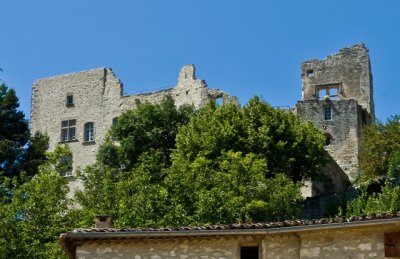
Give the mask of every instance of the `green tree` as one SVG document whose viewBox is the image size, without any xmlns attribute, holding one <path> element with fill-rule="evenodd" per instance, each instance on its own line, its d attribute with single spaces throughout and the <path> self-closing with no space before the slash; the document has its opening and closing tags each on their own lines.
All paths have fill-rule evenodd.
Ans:
<svg viewBox="0 0 400 259">
<path fill-rule="evenodd" d="M 359 196 L 352 200 L 347 202 L 345 209 L 341 211 L 348 216 L 356 216 L 369 214 L 384 213 L 397 213 L 400 209 L 400 185 L 395 185 L 391 182 L 387 181 L 385 185 L 381 187 L 381 192 L 369 192 L 367 188 L 369 187 L 367 183 L 362 184 L 359 190 Z"/>
<path fill-rule="evenodd" d="M 8 89 L 5 84 L 1 84 L 0 87 L 0 178 L 18 176 L 20 162 L 22 158 L 23 149 L 28 140 L 29 133 L 28 132 L 28 122 L 25 120 L 23 112 L 18 110 L 19 105 L 19 101 L 14 89 Z"/>
<path fill-rule="evenodd" d="M 265 102 L 256 97 L 241 109 L 232 104 L 219 107 L 212 104 L 200 110 L 197 116 L 192 117 L 189 123 L 181 127 L 177 139 L 177 148 L 173 155 L 174 161 L 183 160 L 191 163 L 199 156 L 203 156 L 208 159 L 216 159 L 225 151 L 239 151 L 245 154 L 253 153 L 265 160 L 267 166 L 266 177 L 273 176 L 278 173 L 284 173 L 295 182 L 307 179 L 315 179 L 320 177 L 320 171 L 327 161 L 323 146 L 324 136 L 310 123 L 305 123 L 297 116 L 290 112 L 272 108 Z"/>
<path fill-rule="evenodd" d="M 168 95 L 159 104 L 151 104 L 147 102 L 139 104 L 137 108 L 126 112 L 118 118 L 118 122 L 112 128 L 106 141 L 100 148 L 98 155 L 98 161 L 103 164 L 111 166 L 116 168 L 129 170 L 133 168 L 137 162 L 141 154 L 151 149 L 160 151 L 165 162 L 170 161 L 170 154 L 175 145 L 175 139 L 179 126 L 186 123 L 193 110 L 192 106 L 185 105 L 177 109 L 175 105 L 172 97 Z"/>
<path fill-rule="evenodd" d="M 79 224 L 75 221 L 74 212 L 71 208 L 70 200 L 65 197 L 68 191 L 67 182 L 56 169 L 56 164 L 49 162 L 40 167 L 38 174 L 34 176 L 31 180 L 16 186 L 14 190 L 14 194 L 10 203 L 4 203 L 0 204 L 0 215 L 2 220 L 0 222 L 0 258 L 65 258 L 58 243 L 58 238 L 60 234 L 70 230 Z M 64 148 L 62 154 L 69 154 L 68 150 Z"/>
<path fill-rule="evenodd" d="M 281 220 L 297 216 L 301 201 L 300 186 L 303 180 L 319 178 L 318 172 L 325 162 L 325 153 L 323 147 L 324 136 L 309 123 L 302 123 L 300 119 L 292 113 L 274 109 L 258 98 L 253 98 L 245 108 L 239 108 L 230 104 L 217 106 L 214 102 L 191 114 L 189 121 L 186 111 L 182 119 L 177 119 L 180 111 L 168 100 L 169 104 L 143 104 L 138 110 L 122 115 L 117 125 L 111 129 L 109 138 L 99 153 L 97 165 L 86 168 L 81 174 L 86 189 L 76 194 L 77 201 L 82 205 L 82 214 L 91 217 L 95 214 L 109 214 L 113 216 L 117 226 L 169 226 L 212 223 L 226 223 L 250 221 Z M 167 121 L 163 118 L 172 118 L 173 123 Z M 85 218 L 88 224 L 90 218 Z"/>
<path fill-rule="evenodd" d="M 171 96 L 167 96 L 158 104 L 143 103 L 138 105 L 137 109 L 128 111 L 119 117 L 117 124 L 112 127 L 106 140 L 100 148 L 97 158 L 97 163 L 78 173 L 84 184 L 84 190 L 76 192 L 76 201 L 82 205 L 82 212 L 87 223 L 91 222 L 95 214 L 109 214 L 114 216 L 115 224 L 125 225 L 135 219 L 135 224 L 148 225 L 160 224 L 157 220 L 147 216 L 151 212 L 144 209 L 151 207 L 152 202 L 156 202 L 155 197 L 165 175 L 163 171 L 171 165 L 170 154 L 175 145 L 175 139 L 179 126 L 187 122 L 194 110 L 192 106 L 182 106 L 177 109 Z M 145 200 L 147 207 L 141 207 Z M 153 212 L 152 217 L 157 215 Z"/>
<path fill-rule="evenodd" d="M 396 153 L 400 151 L 400 117 L 396 115 L 388 119 L 386 123 L 377 122 L 376 124 L 366 128 L 362 131 L 362 138 L 361 143 L 362 149 L 359 157 L 360 167 L 363 172 L 363 176 L 364 180 L 384 177 L 388 174 L 389 166 Z"/>
</svg>

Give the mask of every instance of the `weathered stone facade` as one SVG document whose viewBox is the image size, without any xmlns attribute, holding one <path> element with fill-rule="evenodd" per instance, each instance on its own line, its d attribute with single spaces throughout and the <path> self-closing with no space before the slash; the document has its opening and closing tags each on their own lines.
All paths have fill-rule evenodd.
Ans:
<svg viewBox="0 0 400 259">
<path fill-rule="evenodd" d="M 358 158 L 360 147 L 361 130 L 365 125 L 369 125 L 375 118 L 374 112 L 373 89 L 371 69 L 368 51 L 362 43 L 349 48 L 344 48 L 340 50 L 338 54 L 332 55 L 323 60 L 310 60 L 303 63 L 301 67 L 301 75 L 303 83 L 302 90 L 302 100 L 296 104 L 296 113 L 305 120 L 312 121 L 315 125 L 326 133 L 326 149 L 342 170 L 348 175 L 351 180 L 359 178 Z"/>
<path fill-rule="evenodd" d="M 50 149 L 54 148 L 57 143 L 68 143 L 73 153 L 73 168 L 83 167 L 94 162 L 99 145 L 103 140 L 114 119 L 126 110 L 134 108 L 141 102 L 159 102 L 168 93 L 174 98 L 177 105 L 190 104 L 200 107 L 212 99 L 222 99 L 226 102 L 236 102 L 239 106 L 237 98 L 229 95 L 219 90 L 208 88 L 204 80 L 198 80 L 195 76 L 195 66 L 186 64 L 179 73 L 178 82 L 175 87 L 157 92 L 124 96 L 122 84 L 110 69 L 102 68 L 38 80 L 33 84 L 31 119 L 31 132 L 41 131 L 47 133 L 50 138 Z M 338 54 L 331 55 L 323 60 L 308 60 L 301 65 L 302 89 L 302 98 L 296 105 L 294 111 L 304 120 L 311 121 L 326 134 L 326 149 L 334 161 L 327 165 L 324 172 L 328 177 L 328 183 L 318 183 L 308 184 L 309 188 L 303 188 L 304 197 L 309 197 L 324 193 L 340 192 L 346 190 L 348 179 L 355 180 L 359 175 L 358 160 L 362 127 L 371 123 L 374 119 L 373 85 L 368 51 L 362 43 L 349 48 L 342 48 Z M 70 178 L 72 187 L 77 183 L 72 176 Z"/>
<path fill-rule="evenodd" d="M 174 99 L 177 106 L 184 104 L 192 104 L 196 107 L 200 107 L 210 100 L 220 98 L 225 102 L 234 102 L 238 104 L 238 99 L 219 90 L 208 88 L 204 80 L 195 79 L 195 67 L 191 65 L 185 65 L 180 72 L 176 87 L 156 92 L 134 95 L 123 96 L 123 85 L 110 68 L 102 68 L 70 74 L 41 79 L 35 82 L 33 86 L 30 127 L 32 133 L 38 131 L 47 133 L 50 138 L 50 149 L 54 148 L 57 143 L 68 143 L 73 155 L 73 168 L 83 167 L 94 162 L 100 144 L 103 140 L 108 130 L 112 126 L 113 120 L 125 111 L 136 107 L 138 102 L 160 102 L 165 95 L 170 94 Z M 73 174 L 70 178 L 72 188 L 79 184 L 74 179 Z M 93 127 L 85 129 L 85 125 Z"/>
<path fill-rule="evenodd" d="M 395 238 L 400 237 L 400 228 L 399 219 L 392 219 L 372 220 L 362 219 L 361 221 L 336 223 L 322 222 L 316 225 L 308 224 L 289 227 L 282 223 L 276 223 L 275 227 L 268 228 L 258 227 L 264 223 L 239 225 L 234 230 L 227 226 L 216 226 L 203 230 L 187 227 L 180 230 L 134 230 L 98 229 L 80 230 L 61 235 L 61 243 L 65 251 L 69 254 L 70 258 L 87 259 L 113 258 L 117 259 L 128 258 L 144 259 L 151 258 L 172 258 L 247 259 L 251 258 L 278 259 L 297 259 L 326 258 L 348 259 L 363 258 L 392 258 L 388 256 L 400 252 L 400 242 Z M 244 247 L 254 249 L 257 254 L 252 256 L 246 256 L 242 255 Z M 389 234 L 395 236 L 393 242 L 387 242 L 384 237 Z"/>
</svg>

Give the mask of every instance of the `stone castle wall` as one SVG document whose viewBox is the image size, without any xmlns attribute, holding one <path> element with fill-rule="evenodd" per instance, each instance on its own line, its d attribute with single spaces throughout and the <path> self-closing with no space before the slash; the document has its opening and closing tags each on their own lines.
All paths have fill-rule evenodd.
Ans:
<svg viewBox="0 0 400 259">
<path fill-rule="evenodd" d="M 177 86 L 169 89 L 151 93 L 123 96 L 123 85 L 110 68 L 102 68 L 70 74 L 41 79 L 35 82 L 33 86 L 32 97 L 31 117 L 30 124 L 32 133 L 38 131 L 49 134 L 50 140 L 50 151 L 59 143 L 67 143 L 73 154 L 73 164 L 74 170 L 79 167 L 84 167 L 94 162 L 99 146 L 105 137 L 108 130 L 112 125 L 114 119 L 127 110 L 135 108 L 138 102 L 149 102 L 153 103 L 161 101 L 168 93 L 173 97 L 177 106 L 184 104 L 192 104 L 196 107 L 200 107 L 211 100 L 220 98 L 227 102 L 234 102 L 238 104 L 238 99 L 219 90 L 208 88 L 205 81 L 196 79 L 195 74 L 195 69 L 193 65 L 185 65 L 182 69 L 179 76 Z M 76 120 L 74 140 L 62 141 L 62 121 Z M 84 141 L 84 127 L 85 123 L 94 123 L 94 141 Z M 73 96 L 73 104 L 67 105 L 67 95 Z M 72 187 L 74 187 L 75 180 L 70 177 Z"/>
<path fill-rule="evenodd" d="M 373 98 L 373 86 L 370 61 L 367 48 L 362 44 L 358 44 L 351 47 L 340 49 L 339 53 L 331 55 L 323 60 L 312 59 L 304 62 L 301 66 L 301 77 L 303 82 L 302 91 L 302 100 L 315 100 L 318 96 L 318 88 L 322 88 L 326 86 L 337 84 L 339 87 L 340 99 L 355 99 L 362 107 L 368 111 L 372 118 L 376 117 Z"/>
<path fill-rule="evenodd" d="M 301 67 L 301 75 L 303 83 L 302 90 L 302 99 L 296 105 L 296 112 L 303 120 L 311 121 L 326 134 L 326 144 L 325 148 L 343 171 L 352 180 L 358 179 L 360 172 L 358 165 L 358 158 L 361 146 L 361 131 L 363 127 L 371 124 L 375 118 L 374 111 L 373 90 L 371 69 L 368 51 L 362 43 L 351 47 L 341 49 L 338 54 L 331 55 L 323 60 L 317 60 L 315 59 L 304 62 Z M 326 115 L 327 109 L 330 110 L 330 117 Z"/>
<path fill-rule="evenodd" d="M 173 88 L 151 93 L 124 96 L 122 83 L 114 74 L 111 69 L 102 68 L 38 80 L 33 84 L 31 119 L 31 132 L 41 131 L 47 133 L 50 138 L 50 149 L 54 148 L 57 143 L 68 143 L 73 153 L 73 163 L 74 169 L 86 166 L 94 162 L 98 148 L 115 118 L 128 109 L 133 109 L 141 102 L 160 102 L 167 93 L 173 97 L 177 105 L 192 104 L 197 108 L 212 100 L 221 99 L 225 102 L 234 102 L 238 104 L 237 98 L 229 95 L 217 89 L 210 89 L 204 80 L 196 79 L 194 65 L 185 65 L 179 73 L 177 85 Z M 348 48 L 343 48 L 337 54 L 331 55 L 323 60 L 308 60 L 301 65 L 302 87 L 302 98 L 296 105 L 295 111 L 304 121 L 311 121 L 327 135 L 326 149 L 342 171 L 353 181 L 361 174 L 358 167 L 358 157 L 360 149 L 361 129 L 375 120 L 374 110 L 372 76 L 368 51 L 362 43 Z M 70 141 L 61 141 L 61 123 L 68 120 L 76 120 L 76 138 Z M 84 125 L 89 122 L 94 123 L 94 141 L 84 141 Z M 331 119 L 325 119 L 324 113 L 325 107 L 331 107 Z M 66 99 L 68 95 L 73 95 L 74 101 L 73 105 L 66 105 Z M 341 173 L 336 171 L 337 167 L 330 166 L 326 168 L 335 168 L 334 172 L 326 172 L 337 175 Z M 340 186 L 334 179 L 339 177 L 332 176 L 333 186 Z"/>
</svg>

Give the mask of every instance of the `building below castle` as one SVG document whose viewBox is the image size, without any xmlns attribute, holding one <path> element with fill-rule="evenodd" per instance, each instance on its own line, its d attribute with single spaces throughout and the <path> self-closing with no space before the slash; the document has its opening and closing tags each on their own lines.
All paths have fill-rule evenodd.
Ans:
<svg viewBox="0 0 400 259">
<path fill-rule="evenodd" d="M 73 172 L 64 172 L 71 182 L 71 188 L 76 186 L 74 172 L 76 168 L 94 163 L 97 152 L 109 129 L 119 116 L 126 110 L 133 109 L 141 102 L 159 102 L 167 93 L 173 97 L 177 106 L 184 104 L 192 104 L 199 108 L 211 100 L 221 99 L 225 102 L 234 102 L 239 105 L 237 98 L 219 90 L 208 88 L 204 80 L 196 79 L 194 65 L 185 65 L 180 72 L 177 85 L 172 88 L 156 92 L 124 96 L 122 83 L 109 68 L 102 68 L 70 74 L 41 79 L 35 82 L 33 86 L 30 124 L 32 133 L 38 131 L 47 133 L 50 138 L 50 150 L 60 143 L 67 143 L 73 154 Z M 304 62 L 301 66 L 302 90 L 302 98 L 295 106 L 294 110 L 303 120 L 312 122 L 325 133 L 326 139 L 325 148 L 332 158 L 323 172 L 328 176 L 328 181 L 323 183 L 310 183 L 307 191 L 303 192 L 304 196 L 315 196 L 319 194 L 343 191 L 349 181 L 359 178 L 358 157 L 361 147 L 361 129 L 374 121 L 373 87 L 370 61 L 367 48 L 361 43 L 348 48 L 344 48 L 323 60 L 314 59 Z"/>
</svg>

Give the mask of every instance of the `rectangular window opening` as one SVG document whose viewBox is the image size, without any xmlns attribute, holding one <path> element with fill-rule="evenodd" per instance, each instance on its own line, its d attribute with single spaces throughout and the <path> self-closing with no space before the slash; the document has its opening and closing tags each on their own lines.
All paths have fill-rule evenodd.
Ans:
<svg viewBox="0 0 400 259">
<path fill-rule="evenodd" d="M 314 77 L 314 71 L 312 69 L 308 69 L 310 70 L 307 70 L 306 74 L 308 78 L 310 78 Z"/>
<path fill-rule="evenodd" d="M 259 257 L 259 251 L 258 247 L 241 247 L 241 259 L 258 259 Z"/>
<path fill-rule="evenodd" d="M 320 88 L 318 92 L 319 100 L 337 100 L 339 95 L 338 96 L 339 90 L 338 92 L 338 87 L 327 86 L 329 87 Z"/>
<path fill-rule="evenodd" d="M 91 122 L 87 123 L 86 123 L 84 127 L 84 141 L 87 142 L 93 142 L 94 140 L 94 124 Z"/>
<path fill-rule="evenodd" d="M 66 100 L 66 106 L 73 106 L 74 104 L 73 96 L 72 94 L 68 94 Z"/>
<path fill-rule="evenodd" d="M 332 107 L 324 107 L 324 120 L 328 121 L 332 120 Z"/>
<path fill-rule="evenodd" d="M 62 121 L 61 126 L 61 142 L 65 142 L 72 141 L 76 139 L 76 130 L 75 126 L 76 124 L 76 120 L 74 119 L 72 120 L 70 120 Z"/>
</svg>

